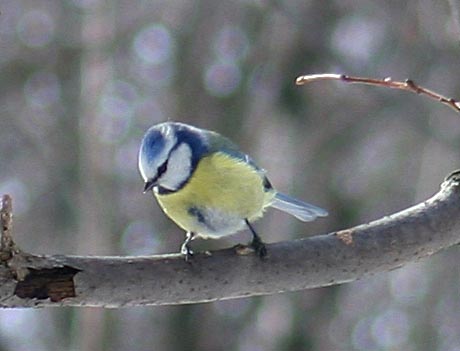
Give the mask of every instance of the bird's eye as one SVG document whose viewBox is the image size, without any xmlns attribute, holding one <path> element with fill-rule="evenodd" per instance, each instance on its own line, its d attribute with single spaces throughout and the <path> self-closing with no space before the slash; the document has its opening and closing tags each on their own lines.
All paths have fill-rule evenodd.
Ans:
<svg viewBox="0 0 460 351">
<path fill-rule="evenodd" d="M 167 168 L 167 162 L 166 160 L 163 164 L 158 167 L 157 174 L 158 179 L 162 174 L 166 172 Z"/>
</svg>

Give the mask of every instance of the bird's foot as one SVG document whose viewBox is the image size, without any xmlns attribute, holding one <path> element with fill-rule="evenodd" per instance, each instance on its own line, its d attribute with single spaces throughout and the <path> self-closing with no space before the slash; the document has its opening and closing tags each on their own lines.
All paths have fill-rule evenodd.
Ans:
<svg viewBox="0 0 460 351">
<path fill-rule="evenodd" d="M 253 236 L 253 239 L 250 245 L 254 250 L 258 256 L 262 259 L 267 255 L 267 250 L 265 244 L 264 244 L 259 236 L 249 222 L 248 219 L 245 219 L 245 222 L 250 230 Z"/>
<path fill-rule="evenodd" d="M 186 262 L 190 261 L 190 260 L 194 253 L 190 248 L 188 245 L 182 245 L 181 250 L 181 254 L 184 255 L 184 258 Z"/>
<path fill-rule="evenodd" d="M 255 236 L 252 241 L 250 245 L 254 250 L 258 256 L 262 259 L 267 256 L 267 250 L 265 245 L 260 238 L 261 237 Z"/>
<path fill-rule="evenodd" d="M 190 247 L 190 243 L 193 239 L 194 238 L 194 234 L 190 232 L 187 232 L 185 241 L 183 243 L 181 247 L 181 254 L 183 254 L 186 262 L 187 262 L 190 260 L 194 253 Z"/>
</svg>

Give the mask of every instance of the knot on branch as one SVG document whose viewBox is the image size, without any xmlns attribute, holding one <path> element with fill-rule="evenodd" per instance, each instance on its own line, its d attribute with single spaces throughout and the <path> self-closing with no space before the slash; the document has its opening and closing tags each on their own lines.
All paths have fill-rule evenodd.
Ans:
<svg viewBox="0 0 460 351">
<path fill-rule="evenodd" d="M 7 194 L 2 196 L 0 203 L 0 262 L 6 262 L 12 258 L 14 254 L 18 252 L 18 251 L 12 238 L 12 221 L 13 217 L 12 212 L 12 200 L 10 195 Z"/>
</svg>

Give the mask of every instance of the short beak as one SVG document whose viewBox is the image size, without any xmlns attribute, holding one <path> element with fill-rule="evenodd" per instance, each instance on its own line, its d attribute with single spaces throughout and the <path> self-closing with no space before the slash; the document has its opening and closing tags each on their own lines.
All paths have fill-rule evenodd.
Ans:
<svg viewBox="0 0 460 351">
<path fill-rule="evenodd" d="M 152 189 L 156 184 L 156 179 L 152 179 L 145 182 L 144 189 L 143 193 L 147 193 L 148 191 L 152 190 Z"/>
</svg>

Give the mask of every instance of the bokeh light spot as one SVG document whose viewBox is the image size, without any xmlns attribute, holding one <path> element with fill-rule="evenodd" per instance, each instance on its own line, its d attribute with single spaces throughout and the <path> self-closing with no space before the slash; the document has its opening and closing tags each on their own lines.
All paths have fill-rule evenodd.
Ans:
<svg viewBox="0 0 460 351">
<path fill-rule="evenodd" d="M 355 349 L 365 351 L 372 350 L 376 349 L 376 343 L 371 333 L 370 327 L 370 323 L 369 318 L 363 318 L 357 322 L 352 332 L 351 339 L 352 344 Z"/>
<path fill-rule="evenodd" d="M 0 328 L 2 335 L 2 349 L 9 350 L 32 350 L 37 351 L 48 350 L 49 348 L 45 341 L 49 335 L 46 331 L 41 328 L 42 324 L 48 325 L 52 325 L 52 322 L 48 314 L 42 310 L 37 315 L 37 311 L 33 309 L 17 309 L 13 310 L 4 310 L 0 315 Z M 21 331 L 27 330 L 28 337 L 24 338 Z"/>
<path fill-rule="evenodd" d="M 364 62 L 369 60 L 375 53 L 382 41 L 382 39 L 385 35 L 385 26 L 374 18 L 370 19 L 352 16 L 350 17 L 345 17 L 336 27 L 331 40 L 332 47 L 341 55 L 347 58 L 352 62 L 355 61 Z"/>
<path fill-rule="evenodd" d="M 224 26 L 218 33 L 214 41 L 214 51 L 219 60 L 230 62 L 238 61 L 244 58 L 247 54 L 249 46 L 249 42 L 247 36 L 239 27 L 233 26 Z"/>
<path fill-rule="evenodd" d="M 59 81 L 57 77 L 54 73 L 50 72 L 39 71 L 31 75 L 24 85 L 24 93 L 27 103 L 33 107 L 45 108 L 55 103 L 60 99 L 61 89 Z"/>
<path fill-rule="evenodd" d="M 17 27 L 17 32 L 20 39 L 26 46 L 34 48 L 42 47 L 48 44 L 53 39 L 55 28 L 55 24 L 53 19 L 50 14 L 42 10 L 35 9 L 27 12 L 20 18 Z"/>
<path fill-rule="evenodd" d="M 31 200 L 30 198 L 30 194 L 26 186 L 23 182 L 19 180 L 14 178 L 10 178 L 0 183 L 0 194 L 9 194 L 14 200 L 13 207 L 14 205 L 14 214 L 19 215 L 23 214 L 29 210 Z"/>
<path fill-rule="evenodd" d="M 427 294 L 428 280 L 427 275 L 420 264 L 416 265 L 409 265 L 405 267 L 405 269 L 393 271 L 390 275 L 390 289 L 393 296 L 399 302 L 406 304 L 418 304 Z"/>
<path fill-rule="evenodd" d="M 133 49 L 137 56 L 145 62 L 151 64 L 159 64 L 163 63 L 171 58 L 174 46 L 172 37 L 169 31 L 163 26 L 158 24 L 154 24 L 142 30 L 135 36 L 133 44 Z"/>
<path fill-rule="evenodd" d="M 377 344 L 382 347 L 389 349 L 398 348 L 408 341 L 410 324 L 406 313 L 401 310 L 389 309 L 377 316 L 371 326 L 372 335 Z"/>
<path fill-rule="evenodd" d="M 121 242 L 121 248 L 125 254 L 134 255 L 144 255 L 151 254 L 155 251 L 158 246 L 158 240 L 153 236 L 154 230 L 150 222 L 144 221 L 134 221 L 128 225 L 123 234 Z"/>
<path fill-rule="evenodd" d="M 129 83 L 121 81 L 115 81 L 106 88 L 101 97 L 99 103 L 99 111 L 97 118 L 97 129 L 100 140 L 108 144 L 118 143 L 127 133 L 131 124 L 135 109 L 135 105 L 137 101 L 137 93 L 135 88 Z"/>
<path fill-rule="evenodd" d="M 241 80 L 241 73 L 239 67 L 234 64 L 224 63 L 219 63 L 211 65 L 206 71 L 205 74 L 205 85 L 206 89 L 210 95 L 220 97 L 224 97 L 229 95 L 233 93 L 239 85 Z"/>
</svg>

